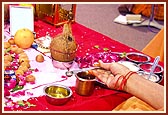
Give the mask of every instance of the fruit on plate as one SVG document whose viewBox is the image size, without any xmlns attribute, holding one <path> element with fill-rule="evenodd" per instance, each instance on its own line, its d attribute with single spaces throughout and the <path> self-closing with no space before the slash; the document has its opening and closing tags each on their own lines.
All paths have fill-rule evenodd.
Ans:
<svg viewBox="0 0 168 115">
<path fill-rule="evenodd" d="M 25 49 L 30 48 L 32 44 L 34 41 L 34 35 L 32 31 L 26 28 L 24 28 L 17 30 L 17 32 L 15 33 L 14 40 L 15 44 L 19 47 Z"/>
</svg>

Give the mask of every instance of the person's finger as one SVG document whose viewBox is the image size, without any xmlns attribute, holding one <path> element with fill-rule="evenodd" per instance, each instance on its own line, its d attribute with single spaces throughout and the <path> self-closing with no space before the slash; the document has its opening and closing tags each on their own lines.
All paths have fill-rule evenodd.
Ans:
<svg viewBox="0 0 168 115">
<path fill-rule="evenodd" d="M 100 67 L 101 67 L 107 70 L 110 70 L 111 63 L 103 63 L 100 59 L 98 62 Z"/>
<path fill-rule="evenodd" d="M 90 73 L 95 76 L 103 82 L 105 83 L 107 81 L 108 75 L 106 74 L 101 73 L 96 70 L 89 70 L 89 74 Z"/>
<path fill-rule="evenodd" d="M 114 62 L 110 63 L 105 63 L 100 60 L 99 61 L 100 67 L 101 67 L 109 71 L 111 71 L 112 74 L 115 75 L 119 74 L 119 69 L 123 69 L 119 67 L 121 65 L 117 65 L 119 64 Z"/>
<path fill-rule="evenodd" d="M 105 84 L 110 88 L 112 88 L 113 90 L 115 82 L 114 77 L 112 74 L 110 75 L 109 76 Z"/>
</svg>

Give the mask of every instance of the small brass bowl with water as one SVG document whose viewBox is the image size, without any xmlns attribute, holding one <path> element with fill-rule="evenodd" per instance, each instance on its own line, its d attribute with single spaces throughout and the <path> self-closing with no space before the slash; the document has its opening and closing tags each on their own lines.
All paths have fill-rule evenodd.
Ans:
<svg viewBox="0 0 168 115">
<path fill-rule="evenodd" d="M 72 91 L 69 87 L 62 85 L 56 84 L 54 85 L 49 85 L 44 87 L 45 99 L 46 97 L 47 102 L 53 105 L 63 105 L 69 101 L 72 95 Z"/>
<path fill-rule="evenodd" d="M 76 93 L 83 96 L 88 96 L 92 94 L 93 93 L 96 80 L 95 76 L 94 76 L 88 73 L 90 72 L 86 71 L 81 71 L 83 72 L 79 72 L 75 75 L 76 77 Z"/>
</svg>

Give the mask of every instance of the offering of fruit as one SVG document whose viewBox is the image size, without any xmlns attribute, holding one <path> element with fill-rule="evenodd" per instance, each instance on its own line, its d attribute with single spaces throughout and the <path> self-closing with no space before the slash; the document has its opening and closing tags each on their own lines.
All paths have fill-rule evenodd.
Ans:
<svg viewBox="0 0 168 115">
<path fill-rule="evenodd" d="M 35 77 L 32 75 L 27 75 L 26 77 L 26 81 L 29 82 L 34 82 L 35 81 Z"/>
<path fill-rule="evenodd" d="M 9 42 L 4 42 L 4 48 L 6 49 L 10 47 L 11 46 Z"/>
<path fill-rule="evenodd" d="M 32 44 L 34 41 L 34 35 L 32 31 L 26 28 L 22 28 L 24 29 L 17 30 L 16 34 L 15 32 L 14 40 L 15 44 L 19 47 L 25 49 L 30 48 Z"/>
<path fill-rule="evenodd" d="M 14 52 L 17 54 L 23 53 L 24 52 L 22 48 L 16 48 L 18 49 Z"/>
<path fill-rule="evenodd" d="M 28 71 L 28 67 L 26 66 L 19 66 L 18 70 L 22 70 L 24 72 Z"/>
<path fill-rule="evenodd" d="M 43 62 L 44 60 L 44 59 L 43 55 L 40 54 L 36 56 L 36 61 L 39 62 Z"/>
<path fill-rule="evenodd" d="M 16 44 L 15 43 L 13 38 L 11 38 L 7 41 L 12 45 Z"/>
<path fill-rule="evenodd" d="M 19 69 L 15 71 L 15 75 L 23 75 L 24 73 L 24 71 L 20 69 Z"/>
<path fill-rule="evenodd" d="M 25 61 L 21 63 L 20 66 L 27 66 L 25 67 L 30 68 L 30 63 L 27 61 Z"/>
<path fill-rule="evenodd" d="M 13 59 L 11 55 L 5 55 L 4 57 L 4 61 L 7 60 L 11 62 L 12 62 Z"/>
<path fill-rule="evenodd" d="M 75 38 L 72 33 L 71 26 L 70 24 L 64 24 L 63 31 L 63 32 L 55 36 L 52 40 L 50 46 L 50 50 L 52 58 L 57 61 L 64 62 L 68 62 L 73 61 L 76 56 L 77 42 L 76 44 Z"/>
<path fill-rule="evenodd" d="M 17 51 L 18 47 L 19 46 L 13 45 L 10 47 L 11 52 L 12 51 L 13 52 Z"/>
</svg>

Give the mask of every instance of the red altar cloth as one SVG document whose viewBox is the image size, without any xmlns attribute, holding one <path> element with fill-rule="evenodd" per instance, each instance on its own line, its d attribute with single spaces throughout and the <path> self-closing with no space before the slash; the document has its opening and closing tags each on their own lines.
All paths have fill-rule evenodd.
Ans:
<svg viewBox="0 0 168 115">
<path fill-rule="evenodd" d="M 102 88 L 98 86 L 96 86 L 94 93 L 90 96 L 81 96 L 75 93 L 75 91 L 74 87 L 71 87 L 72 91 L 73 91 L 73 95 L 70 100 L 65 105 L 59 106 L 55 106 L 50 104 L 45 100 L 45 96 L 43 96 L 35 98 L 31 98 L 27 101 L 30 102 L 32 104 L 36 105 L 36 106 L 28 108 L 24 107 L 20 107 L 13 110 L 22 111 L 59 111 L 110 111 L 114 108 L 119 104 L 124 101 L 131 96 L 130 94 L 113 90 L 105 89 Z M 11 110 L 10 108 L 6 108 L 5 110 Z"/>
<path fill-rule="evenodd" d="M 80 111 L 110 111 L 113 109 L 122 102 L 129 98 L 131 95 L 125 92 L 121 92 L 113 90 L 103 88 L 97 85 L 93 94 L 93 95 L 87 97 L 83 96 L 81 96 L 75 93 L 74 87 L 69 87 L 73 90 L 73 95 L 70 101 L 64 105 L 62 106 L 57 106 L 51 105 L 47 103 L 44 96 L 34 98 L 30 98 L 28 101 L 32 104 L 36 105 L 35 106 L 28 108 L 21 107 L 13 109 L 15 110 L 30 111 Z M 73 23 L 72 26 L 72 31 L 78 45 L 77 56 L 83 56 L 87 54 L 92 53 L 103 52 L 105 48 L 114 52 L 133 52 L 131 51 L 140 52 L 135 49 L 131 48 L 108 37 L 88 28 L 82 25 L 77 23 Z M 35 30 L 37 38 L 41 37 L 46 35 L 46 32 L 49 32 L 52 38 L 53 37 L 62 31 L 62 27 L 58 28 L 55 27 L 51 25 L 45 23 L 41 21 L 37 21 L 36 23 L 35 21 Z M 5 112 L 6 111 L 12 110 L 9 108 L 5 108 Z M 97 48 L 93 47 L 96 45 L 100 46 Z M 125 39 L 127 38 L 122 38 Z"/>
</svg>

